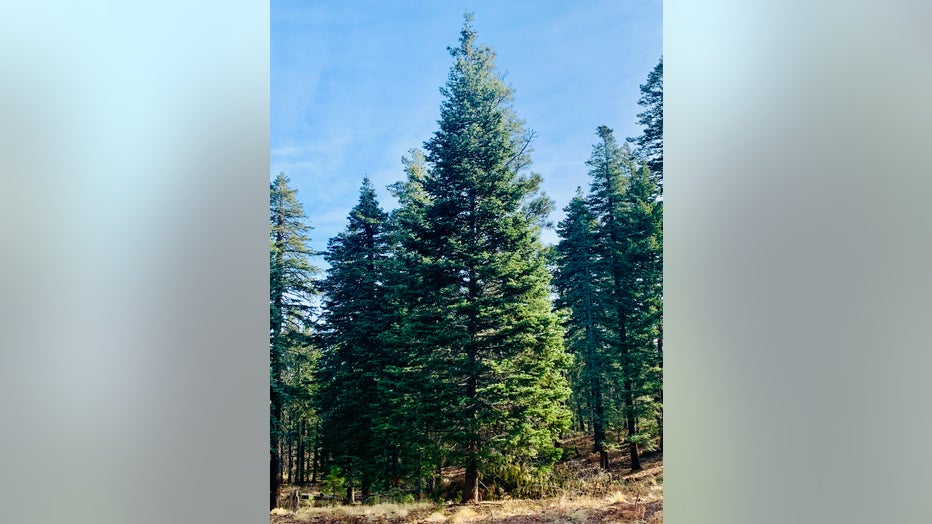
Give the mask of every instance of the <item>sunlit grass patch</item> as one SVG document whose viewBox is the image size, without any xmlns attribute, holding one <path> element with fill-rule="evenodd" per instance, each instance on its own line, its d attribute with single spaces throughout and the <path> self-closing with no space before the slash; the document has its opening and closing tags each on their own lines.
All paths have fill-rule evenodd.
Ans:
<svg viewBox="0 0 932 524">
<path fill-rule="evenodd" d="M 415 512 L 424 512 L 434 508 L 435 504 L 428 502 L 418 503 L 384 503 L 369 505 L 340 505 L 320 507 L 304 507 L 298 510 L 294 517 L 300 520 L 308 520 L 321 517 L 332 517 L 336 519 L 347 517 L 360 517 L 373 521 L 384 518 L 395 519 L 405 519 Z"/>
</svg>

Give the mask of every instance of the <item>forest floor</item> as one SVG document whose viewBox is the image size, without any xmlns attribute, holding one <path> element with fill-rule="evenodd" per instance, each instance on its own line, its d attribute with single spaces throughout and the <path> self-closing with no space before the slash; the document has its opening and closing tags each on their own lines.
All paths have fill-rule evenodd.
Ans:
<svg viewBox="0 0 932 524">
<path fill-rule="evenodd" d="M 509 499 L 468 504 L 424 502 L 393 504 L 316 506 L 304 499 L 296 512 L 278 509 L 271 511 L 270 524 L 459 524 L 476 523 L 527 524 L 576 523 L 580 524 L 617 523 L 660 524 L 663 520 L 663 466 L 661 453 L 644 453 L 641 458 L 642 471 L 629 473 L 630 462 L 627 452 L 613 452 L 610 457 L 610 469 L 607 473 L 599 468 L 598 454 L 591 453 L 591 439 L 580 437 L 565 442 L 564 446 L 578 453 L 574 458 L 559 463 L 555 468 L 555 476 L 560 478 L 560 487 L 552 489 L 555 495 L 539 499 Z M 318 494 L 317 486 L 304 486 L 301 491 Z"/>
</svg>

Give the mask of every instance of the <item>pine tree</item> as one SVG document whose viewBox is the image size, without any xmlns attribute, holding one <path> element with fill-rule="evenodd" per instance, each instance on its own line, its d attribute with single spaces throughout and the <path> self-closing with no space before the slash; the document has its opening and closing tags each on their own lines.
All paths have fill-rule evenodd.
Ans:
<svg viewBox="0 0 932 524">
<path fill-rule="evenodd" d="M 658 64 L 649 74 L 645 84 L 640 85 L 641 95 L 637 103 L 645 109 L 638 116 L 638 122 L 644 129 L 640 136 L 627 140 L 636 144 L 635 154 L 640 158 L 646 161 L 648 168 L 662 190 L 663 180 L 663 62 L 661 57 Z"/>
<path fill-rule="evenodd" d="M 313 379 L 315 367 L 319 358 L 319 349 L 311 342 L 315 337 L 309 328 L 302 337 L 294 337 L 296 342 L 288 346 L 282 359 L 283 367 L 281 383 L 286 401 L 283 407 L 282 427 L 288 429 L 283 435 L 289 451 L 286 456 L 288 461 L 289 483 L 306 483 L 309 466 L 307 459 L 314 438 L 316 438 L 317 414 L 312 401 L 317 384 Z"/>
<path fill-rule="evenodd" d="M 425 145 L 428 170 L 419 185 L 418 203 L 409 204 L 404 250 L 411 254 L 410 282 L 416 283 L 419 294 L 406 308 L 405 328 L 412 357 L 408 373 L 417 379 L 416 395 L 424 423 L 441 440 L 451 463 L 465 468 L 463 502 L 479 500 L 479 476 L 508 465 L 530 470 L 549 467 L 561 454 L 554 441 L 568 425 L 569 415 L 565 403 L 569 394 L 564 372 L 570 360 L 563 348 L 562 331 L 549 299 L 549 277 L 539 236 L 540 211 L 548 207 L 536 196 L 541 177 L 518 174 L 529 164 L 528 149 L 531 139 L 510 109 L 511 92 L 495 74 L 493 50 L 479 45 L 468 14 L 457 47 L 449 50 L 455 61 L 442 94 L 440 128 Z"/>
<path fill-rule="evenodd" d="M 277 503 L 277 494 L 282 481 L 280 445 L 284 409 L 289 397 L 285 377 L 288 349 L 306 343 L 306 330 L 310 324 L 311 300 L 315 292 L 313 278 L 317 270 L 308 260 L 315 253 L 307 246 L 309 228 L 301 205 L 296 196 L 296 191 L 289 187 L 289 178 L 280 173 L 270 185 L 270 458 L 270 508 L 274 509 Z"/>
<path fill-rule="evenodd" d="M 646 162 L 651 174 L 658 185 L 658 190 L 662 195 L 663 189 L 663 61 L 661 57 L 657 66 L 649 73 L 646 83 L 640 86 L 641 96 L 638 103 L 645 110 L 638 114 L 638 123 L 644 127 L 643 133 L 635 138 L 629 138 L 628 142 L 634 142 L 637 146 L 635 153 Z M 657 327 L 655 375 L 660 377 L 653 382 L 662 382 L 662 349 L 663 345 L 662 314 L 662 303 L 658 298 L 657 303 L 656 323 Z M 661 295 L 662 292 L 662 201 L 657 208 L 660 222 L 656 236 L 660 245 L 655 266 Z M 660 445 L 662 449 L 662 383 L 656 388 L 655 401 L 657 408 L 657 421 L 660 434 Z"/>
<path fill-rule="evenodd" d="M 433 430 L 428 412 L 421 401 L 433 393 L 425 389 L 422 350 L 418 345 L 423 336 L 416 322 L 412 321 L 413 312 L 423 301 L 424 285 L 422 276 L 416 270 L 422 260 L 416 249 L 420 241 L 418 235 L 429 227 L 426 217 L 430 199 L 424 189 L 424 181 L 427 176 L 427 164 L 422 150 L 414 148 L 402 160 L 406 176 L 405 180 L 391 185 L 389 189 L 400 205 L 390 214 L 390 228 L 392 255 L 388 262 L 388 280 L 391 284 L 389 301 L 392 314 L 386 338 L 397 359 L 396 365 L 386 366 L 386 385 L 392 391 L 390 409 L 392 418 L 385 426 L 388 440 L 398 449 L 397 473 L 393 478 L 405 478 L 416 482 L 418 491 L 422 493 L 425 488 L 433 490 L 438 487 L 441 479 L 440 471 L 446 458 L 446 450 L 438 431 Z"/>
<path fill-rule="evenodd" d="M 373 484 L 390 469 L 387 446 L 381 430 L 382 420 L 388 413 L 386 395 L 382 388 L 384 368 L 393 363 L 383 338 L 389 318 L 385 264 L 388 256 L 387 215 L 379 206 L 371 181 L 367 177 L 363 182 L 358 203 L 350 213 L 346 230 L 330 240 L 325 258 L 330 265 L 321 287 L 325 297 L 321 339 L 324 346 L 318 377 L 321 386 L 318 398 L 318 407 L 323 420 L 324 444 L 345 474 L 350 490 L 360 485 L 364 496 L 368 496 Z"/>
<path fill-rule="evenodd" d="M 627 327 L 629 360 L 634 368 L 633 375 L 638 386 L 634 395 L 642 397 L 637 407 L 636 416 L 640 418 L 652 417 L 656 419 L 662 448 L 662 202 L 659 198 L 659 189 L 646 164 L 642 163 L 639 167 L 630 171 L 623 203 L 623 219 L 625 235 L 624 255 L 625 261 L 624 285 L 629 291 L 629 302 L 625 309 L 628 314 Z M 634 437 L 641 442 L 647 442 L 652 435 L 644 434 Z"/>
<path fill-rule="evenodd" d="M 662 391 L 662 375 L 659 362 L 660 344 L 662 281 L 662 204 L 659 198 L 659 189 L 646 164 L 639 166 L 627 145 L 619 147 L 610 128 L 599 126 L 597 133 L 601 141 L 594 146 L 592 157 L 588 162 L 592 183 L 589 201 L 591 210 L 596 220 L 596 271 L 602 276 L 598 279 L 597 294 L 600 304 L 600 321 L 605 327 L 606 360 L 621 402 L 621 414 L 626 432 L 632 470 L 640 470 L 639 445 L 647 445 L 653 435 L 640 429 L 639 422 L 657 416 L 658 429 L 662 429 L 662 412 L 659 407 Z"/>
<path fill-rule="evenodd" d="M 566 327 L 567 340 L 577 362 L 574 388 L 587 403 L 594 441 L 594 450 L 600 454 L 600 467 L 608 470 L 608 455 L 606 446 L 605 371 L 602 325 L 597 321 L 600 308 L 598 289 L 600 276 L 596 270 L 596 222 L 589 210 L 587 201 L 581 190 L 577 188 L 577 193 L 565 209 L 566 216 L 557 229 L 561 239 L 556 248 L 557 258 L 554 285 L 559 295 L 557 304 L 569 311 Z"/>
<path fill-rule="evenodd" d="M 599 126 L 597 133 L 601 141 L 594 146 L 592 156 L 588 162 L 592 179 L 590 195 L 590 208 L 597 221 L 597 249 L 598 271 L 605 276 L 598 292 L 603 307 L 600 311 L 602 317 L 601 321 L 606 327 L 606 343 L 612 356 L 611 363 L 615 365 L 623 408 L 624 425 L 627 432 L 632 471 L 640 469 L 640 464 L 637 444 L 634 439 L 637 434 L 635 382 L 640 373 L 639 363 L 631 354 L 628 319 L 632 302 L 631 290 L 626 281 L 628 268 L 626 254 L 625 194 L 628 174 L 634 165 L 634 159 L 627 145 L 619 147 L 613 135 L 612 130 L 605 126 Z"/>
</svg>

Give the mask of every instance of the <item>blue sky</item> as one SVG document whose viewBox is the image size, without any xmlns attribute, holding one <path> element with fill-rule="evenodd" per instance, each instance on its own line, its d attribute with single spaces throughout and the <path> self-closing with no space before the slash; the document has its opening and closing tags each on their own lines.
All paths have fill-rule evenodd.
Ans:
<svg viewBox="0 0 932 524">
<path fill-rule="evenodd" d="M 403 178 L 401 158 L 410 148 L 421 147 L 437 128 L 441 98 L 439 88 L 445 83 L 452 61 L 446 46 L 456 46 L 465 11 L 473 12 L 479 42 L 490 45 L 497 54 L 496 65 L 514 91 L 514 110 L 537 135 L 530 169 L 543 175 L 543 189 L 557 204 L 551 219 L 556 222 L 578 186 L 588 187 L 586 160 L 590 157 L 598 125 L 609 125 L 619 140 L 641 133 L 636 121 L 639 87 L 662 54 L 661 1 L 401 1 L 271 1 L 270 174 L 287 173 L 313 227 L 311 247 L 321 250 L 345 226 L 347 215 L 356 202 L 363 177 L 368 175 L 376 186 L 381 206 L 387 210 L 397 206 L 385 187 Z M 545 242 L 554 243 L 558 238 L 551 229 L 541 235 Z"/>
</svg>

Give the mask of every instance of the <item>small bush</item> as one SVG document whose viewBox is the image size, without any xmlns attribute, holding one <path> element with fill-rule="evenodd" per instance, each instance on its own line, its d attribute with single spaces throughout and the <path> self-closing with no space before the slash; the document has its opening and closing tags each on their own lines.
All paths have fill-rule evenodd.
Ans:
<svg viewBox="0 0 932 524">
<path fill-rule="evenodd" d="M 331 468 L 327 476 L 323 480 L 322 491 L 325 493 L 333 496 L 342 498 L 346 496 L 346 491 L 344 488 L 346 480 L 343 476 L 343 472 L 342 468 L 336 466 Z"/>
</svg>

